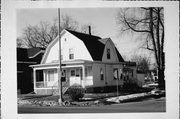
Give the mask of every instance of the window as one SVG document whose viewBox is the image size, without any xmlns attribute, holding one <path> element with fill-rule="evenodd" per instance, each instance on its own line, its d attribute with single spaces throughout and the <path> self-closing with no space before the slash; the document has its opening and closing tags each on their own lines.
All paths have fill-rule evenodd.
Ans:
<svg viewBox="0 0 180 119">
<path fill-rule="evenodd" d="M 114 80 L 117 80 L 118 78 L 118 68 L 115 68 L 113 71 Z"/>
<path fill-rule="evenodd" d="M 104 80 L 104 77 L 103 70 L 104 69 L 100 68 L 100 79 L 103 80 Z"/>
<path fill-rule="evenodd" d="M 107 49 L 107 59 L 110 59 L 110 49 Z"/>
<path fill-rule="evenodd" d="M 71 76 L 75 76 L 75 70 L 71 70 Z"/>
<path fill-rule="evenodd" d="M 123 74 L 121 74 L 120 77 L 120 79 L 123 79 Z"/>
<path fill-rule="evenodd" d="M 92 76 L 92 67 L 91 66 L 87 66 L 85 69 L 85 76 Z"/>
<path fill-rule="evenodd" d="M 119 79 L 123 79 L 123 73 L 121 67 L 119 70 Z"/>
<path fill-rule="evenodd" d="M 70 49 L 69 50 L 69 59 L 74 59 L 74 53 L 72 48 Z"/>
<path fill-rule="evenodd" d="M 54 81 L 54 71 L 53 70 L 49 70 L 48 73 L 48 81 Z"/>
</svg>

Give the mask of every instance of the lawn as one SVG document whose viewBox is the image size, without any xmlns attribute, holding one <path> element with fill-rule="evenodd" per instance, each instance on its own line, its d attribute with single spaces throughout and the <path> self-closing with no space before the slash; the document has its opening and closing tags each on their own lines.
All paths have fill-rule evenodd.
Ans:
<svg viewBox="0 0 180 119">
<path fill-rule="evenodd" d="M 64 102 L 68 104 L 64 104 L 66 105 L 70 105 L 70 101 L 71 102 L 71 106 L 75 105 L 77 106 L 94 105 L 95 103 L 95 105 L 99 104 L 106 103 L 105 100 L 105 98 L 113 97 L 117 96 L 117 93 L 115 92 L 111 93 L 85 93 L 84 97 L 77 102 L 78 101 L 72 101 L 69 95 L 67 94 L 63 95 Z M 54 105 L 58 105 L 58 101 L 59 97 L 58 95 L 44 95 L 30 94 L 27 94 L 23 95 L 18 95 L 18 105 L 38 105 L 43 106 L 44 104 L 44 106 L 48 105 L 49 106 Z M 122 95 L 121 93 L 119 96 Z M 125 95 L 124 93 L 123 95 Z"/>
</svg>

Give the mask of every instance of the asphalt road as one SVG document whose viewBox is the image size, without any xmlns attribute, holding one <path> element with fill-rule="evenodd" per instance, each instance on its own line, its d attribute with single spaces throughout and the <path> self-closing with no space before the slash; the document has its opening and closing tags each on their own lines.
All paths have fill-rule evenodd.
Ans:
<svg viewBox="0 0 180 119">
<path fill-rule="evenodd" d="M 19 114 L 24 113 L 119 113 L 124 112 L 122 113 L 139 112 L 164 112 L 166 111 L 165 98 L 160 98 L 162 99 L 145 100 L 147 101 L 135 102 L 125 103 L 109 105 L 101 106 L 82 107 L 31 107 L 33 106 L 26 107 L 28 106 L 24 107 L 25 106 L 18 107 L 18 112 Z"/>
</svg>

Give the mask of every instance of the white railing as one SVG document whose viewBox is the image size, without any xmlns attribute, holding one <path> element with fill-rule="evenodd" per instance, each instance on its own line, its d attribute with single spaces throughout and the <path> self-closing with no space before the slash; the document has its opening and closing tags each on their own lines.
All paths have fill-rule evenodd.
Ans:
<svg viewBox="0 0 180 119">
<path fill-rule="evenodd" d="M 52 94 L 54 94 L 58 93 L 58 81 L 56 81 L 53 85 L 49 86 L 48 87 L 48 82 L 40 81 L 38 82 L 36 82 L 36 88 L 48 88 L 52 89 Z M 63 94 L 66 92 L 69 87 L 69 80 L 65 81 L 67 82 L 62 82 L 62 90 Z"/>
<path fill-rule="evenodd" d="M 37 82 L 36 83 L 36 88 L 46 88 L 47 86 L 47 82 L 41 81 Z"/>
<path fill-rule="evenodd" d="M 69 80 L 65 81 L 67 82 L 62 82 L 62 93 L 64 94 L 67 90 L 69 87 Z M 54 94 L 58 93 L 58 81 L 56 81 L 52 87 L 52 94 Z"/>
</svg>

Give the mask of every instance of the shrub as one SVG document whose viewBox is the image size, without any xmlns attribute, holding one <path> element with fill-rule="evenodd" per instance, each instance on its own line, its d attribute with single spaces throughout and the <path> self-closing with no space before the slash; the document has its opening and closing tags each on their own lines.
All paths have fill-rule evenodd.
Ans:
<svg viewBox="0 0 180 119">
<path fill-rule="evenodd" d="M 67 92 L 73 101 L 79 101 L 79 99 L 83 97 L 85 92 L 85 89 L 81 87 L 83 86 L 78 85 L 72 85 L 67 91 Z"/>
</svg>

